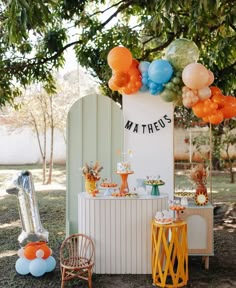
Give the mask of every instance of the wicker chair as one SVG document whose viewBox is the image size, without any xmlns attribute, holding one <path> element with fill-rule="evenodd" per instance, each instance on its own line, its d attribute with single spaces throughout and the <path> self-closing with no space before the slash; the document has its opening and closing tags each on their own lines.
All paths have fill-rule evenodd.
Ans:
<svg viewBox="0 0 236 288">
<path fill-rule="evenodd" d="M 61 288 L 63 288 L 65 281 L 75 278 L 83 279 L 88 281 L 88 288 L 92 288 L 92 272 L 94 264 L 94 257 L 95 251 L 93 241 L 87 236 L 83 234 L 73 234 L 65 239 L 62 244 L 60 250 L 60 255 L 61 281 Z"/>
</svg>

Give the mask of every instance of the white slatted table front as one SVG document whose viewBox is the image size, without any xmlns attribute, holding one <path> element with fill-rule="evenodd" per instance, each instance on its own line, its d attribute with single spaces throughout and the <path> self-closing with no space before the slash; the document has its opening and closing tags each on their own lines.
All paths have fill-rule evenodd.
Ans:
<svg viewBox="0 0 236 288">
<path fill-rule="evenodd" d="M 78 193 L 78 232 L 83 233 L 91 237 L 95 244 L 95 272 L 98 274 L 151 274 L 151 222 L 157 212 L 168 208 L 168 194 L 162 194 L 158 196 L 143 195 L 136 198 L 117 198 L 109 196 L 105 197 L 99 194 L 97 197 L 91 197 L 86 192 Z"/>
</svg>

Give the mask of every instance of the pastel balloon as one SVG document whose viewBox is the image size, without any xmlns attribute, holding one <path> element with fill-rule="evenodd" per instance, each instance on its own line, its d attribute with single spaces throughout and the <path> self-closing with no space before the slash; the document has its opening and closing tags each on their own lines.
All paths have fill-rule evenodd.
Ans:
<svg viewBox="0 0 236 288">
<path fill-rule="evenodd" d="M 173 91 L 166 88 L 160 95 L 160 96 L 162 99 L 163 100 L 166 102 L 172 102 L 176 100 L 178 95 L 174 92 Z"/>
<path fill-rule="evenodd" d="M 17 273 L 21 275 L 25 275 L 29 274 L 29 267 L 30 261 L 25 258 L 18 258 L 15 264 L 15 268 Z"/>
<path fill-rule="evenodd" d="M 54 270 L 56 266 L 56 261 L 54 257 L 53 256 L 49 256 L 45 261 L 47 265 L 46 272 L 50 272 Z"/>
<path fill-rule="evenodd" d="M 30 261 L 29 267 L 29 271 L 33 276 L 38 277 L 39 277 L 46 273 L 47 267 L 47 265 L 46 260 L 44 260 L 40 258 L 36 258 L 36 259 Z"/>
<path fill-rule="evenodd" d="M 182 75 L 182 79 L 185 85 L 190 88 L 193 89 L 200 89 L 207 86 L 208 78 L 209 77 L 207 68 L 203 65 L 199 63 L 191 63 L 184 68 Z"/>
<path fill-rule="evenodd" d="M 207 99 L 211 97 L 211 91 L 209 87 L 204 87 L 198 90 L 198 95 L 201 100 L 203 100 Z"/>
<path fill-rule="evenodd" d="M 208 81 L 206 85 L 209 86 L 214 82 L 214 75 L 209 69 L 208 72 Z"/>
<path fill-rule="evenodd" d="M 142 61 L 139 63 L 139 67 L 138 67 L 140 72 L 142 73 L 147 72 L 150 65 L 150 62 L 146 61 Z"/>
<path fill-rule="evenodd" d="M 132 63 L 132 55 L 130 51 L 125 47 L 118 46 L 110 50 L 107 57 L 108 64 L 110 67 L 112 69 L 116 71 L 127 72 L 130 67 Z"/>
<path fill-rule="evenodd" d="M 173 73 L 173 69 L 170 63 L 166 60 L 158 59 L 159 60 L 154 60 L 150 65 L 148 69 L 148 74 L 150 79 L 155 82 L 161 84 L 167 83 L 171 78 Z"/>
<path fill-rule="evenodd" d="M 199 57 L 199 50 L 197 46 L 193 41 L 187 39 L 181 38 L 183 39 L 177 39 L 170 43 L 170 44 L 166 49 L 165 53 L 165 57 L 171 64 L 176 70 L 183 70 L 188 64 L 193 63 L 198 61 Z"/>
</svg>

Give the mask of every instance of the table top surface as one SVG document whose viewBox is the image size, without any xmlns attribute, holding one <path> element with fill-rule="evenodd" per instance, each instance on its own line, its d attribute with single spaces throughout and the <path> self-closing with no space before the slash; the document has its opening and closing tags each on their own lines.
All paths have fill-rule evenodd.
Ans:
<svg viewBox="0 0 236 288">
<path fill-rule="evenodd" d="M 124 197 L 106 196 L 105 197 L 103 193 L 99 193 L 94 197 L 88 193 L 86 192 L 80 192 L 79 194 L 78 192 L 78 197 L 82 199 L 88 199 L 93 201 L 100 200 L 138 200 L 160 200 L 164 198 L 168 198 L 168 194 L 166 193 L 161 193 L 161 195 L 155 196 L 156 195 L 138 194 L 138 196 L 132 197 Z M 108 187 L 107 189 L 109 189 Z"/>
<path fill-rule="evenodd" d="M 187 225 L 187 223 L 186 222 L 182 220 L 178 220 L 178 221 L 173 220 L 173 222 L 168 224 L 163 224 L 157 223 L 155 219 L 153 219 L 152 222 L 154 226 L 161 228 L 163 227 L 168 228 L 179 227 Z"/>
</svg>

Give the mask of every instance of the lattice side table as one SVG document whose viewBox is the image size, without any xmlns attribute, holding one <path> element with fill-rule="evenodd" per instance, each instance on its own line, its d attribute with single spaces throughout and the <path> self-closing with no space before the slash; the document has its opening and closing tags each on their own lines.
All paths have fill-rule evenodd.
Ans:
<svg viewBox="0 0 236 288">
<path fill-rule="evenodd" d="M 158 224 L 154 219 L 152 223 L 152 274 L 153 284 L 162 287 L 182 287 L 186 285 L 188 280 L 188 256 L 187 233 L 187 225 L 185 221 L 178 222 L 174 222 L 170 224 Z"/>
</svg>

